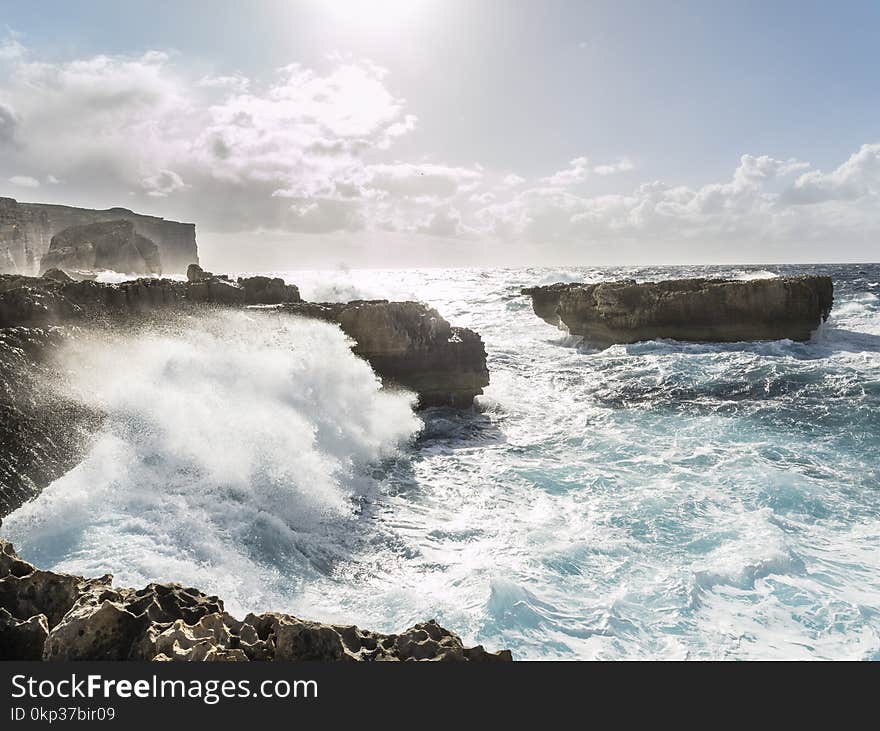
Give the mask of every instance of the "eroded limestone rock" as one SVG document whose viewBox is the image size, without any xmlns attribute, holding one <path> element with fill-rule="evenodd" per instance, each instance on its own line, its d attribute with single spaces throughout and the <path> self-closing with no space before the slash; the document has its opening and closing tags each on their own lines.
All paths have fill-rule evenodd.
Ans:
<svg viewBox="0 0 880 731">
<path fill-rule="evenodd" d="M 136 232 L 133 221 L 122 219 L 68 227 L 52 237 L 48 250 L 41 260 L 40 271 L 45 272 L 55 269 L 82 272 L 96 272 L 108 270 L 137 275 L 162 274 L 159 250 L 155 242 Z"/>
<path fill-rule="evenodd" d="M 285 305 L 285 311 L 337 323 L 345 333 L 355 341 L 354 353 L 367 360 L 387 385 L 399 385 L 416 392 L 421 406 L 442 406 L 469 407 L 489 382 L 485 348 L 480 336 L 470 329 L 452 326 L 436 310 L 418 302 L 390 302 L 385 300 L 342 303 L 302 303 Z"/>
<path fill-rule="evenodd" d="M 48 627 L 45 615 L 39 614 L 32 616 L 26 620 L 20 620 L 12 616 L 6 609 L 0 608 L 0 660 L 12 659 L 21 660 L 41 660 L 46 639 L 48 635 Z"/>
<path fill-rule="evenodd" d="M 76 281 L 58 276 L 33 277 L 17 275 L 0 275 L 0 328 L 62 325 L 99 319 L 110 320 L 135 314 L 160 313 L 164 310 L 180 311 L 189 306 L 243 306 L 247 304 L 275 305 L 300 301 L 298 288 L 281 280 L 262 277 L 244 278 L 235 283 L 225 277 L 202 272 L 187 282 L 156 278 L 141 278 L 119 283 L 101 283 L 88 280 Z"/>
<path fill-rule="evenodd" d="M 69 227 L 121 220 L 133 223 L 136 233 L 157 244 L 163 270 L 167 272 L 184 272 L 189 263 L 198 262 L 198 254 L 194 224 L 176 222 L 153 216 L 142 215 L 120 207 L 103 210 L 87 209 L 61 205 L 19 202 L 13 199 L 0 197 L 0 272 L 34 275 L 39 272 L 41 259 L 48 251 L 52 237 Z"/>
<path fill-rule="evenodd" d="M 523 294 L 531 295 L 535 313 L 550 324 L 560 326 L 574 335 L 582 336 L 587 343 L 601 346 L 665 338 L 683 341 L 708 342 L 730 342 L 786 339 L 807 341 L 829 314 L 833 303 L 833 284 L 830 277 L 813 275 L 750 280 L 686 279 L 639 283 L 629 280 L 591 284 L 559 284 L 522 289 Z"/>
<path fill-rule="evenodd" d="M 353 626 L 329 625 L 277 613 L 251 614 L 239 621 L 224 611 L 222 600 L 176 584 L 151 584 L 141 590 L 113 588 L 111 575 L 93 579 L 39 570 L 17 556 L 11 544 L 0 538 L 0 659 L 203 661 L 422 661 L 511 661 L 510 651 L 488 652 L 481 646 L 466 648 L 458 636 L 433 621 L 419 624 L 400 634 L 373 633 Z"/>
</svg>

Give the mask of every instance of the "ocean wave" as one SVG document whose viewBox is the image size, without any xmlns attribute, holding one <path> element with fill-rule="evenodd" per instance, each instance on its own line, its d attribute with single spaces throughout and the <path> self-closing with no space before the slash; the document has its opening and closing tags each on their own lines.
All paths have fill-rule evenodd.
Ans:
<svg viewBox="0 0 880 731">
<path fill-rule="evenodd" d="M 750 270 L 748 271 L 741 271 L 734 273 L 733 278 L 745 281 L 750 281 L 760 279 L 769 279 L 778 277 L 780 274 L 766 270 Z"/>
<path fill-rule="evenodd" d="M 567 267 L 478 270 L 344 271 L 279 273 L 315 300 L 326 284 L 357 288 L 339 296 L 418 298 L 482 334 L 492 379 L 474 412 L 422 411 L 423 431 L 404 398 L 386 400 L 365 364 L 351 357 L 338 330 L 294 322 L 249 336 L 249 327 L 223 324 L 207 335 L 204 356 L 184 357 L 200 341 L 198 334 L 153 333 L 185 349 L 155 363 L 123 337 L 117 359 L 82 360 L 97 369 L 96 377 L 74 380 L 119 415 L 98 438 L 89 460 L 47 490 L 34 507 L 4 522 L 2 531 L 26 542 L 28 556 L 41 553 L 91 574 L 115 569 L 132 584 L 154 577 L 182 581 L 231 596 L 234 611 L 280 608 L 304 616 L 393 631 L 432 616 L 473 642 L 512 648 L 517 658 L 878 658 L 880 652 L 880 349 L 880 302 L 870 285 L 880 279 L 877 265 L 823 267 L 774 266 L 781 274 L 828 273 L 834 277 L 836 302 L 830 320 L 811 342 L 704 344 L 656 341 L 587 352 L 537 318 L 518 288 L 563 275 L 586 281 L 627 278 L 728 277 L 766 267 Z M 180 399 L 191 413 L 177 431 L 167 408 Z M 268 352 L 245 366 L 244 352 Z M 71 371 L 84 371 L 71 355 Z M 106 398 L 113 383 L 120 395 Z"/>
<path fill-rule="evenodd" d="M 132 335 L 103 334 L 78 339 L 63 356 L 72 378 L 66 387 L 74 397 L 106 412 L 107 421 L 84 462 L 3 521 L 3 533 L 39 564 L 87 575 L 114 573 L 125 584 L 141 584 L 151 580 L 182 581 L 230 597 L 232 605 L 250 609 L 264 602 L 281 583 L 286 593 L 309 573 L 330 571 L 335 558 L 348 555 L 343 546 L 360 497 L 376 487 L 363 468 L 392 455 L 421 429 L 410 394 L 384 391 L 367 364 L 350 353 L 348 341 L 337 328 L 319 322 L 230 312 Z"/>
</svg>

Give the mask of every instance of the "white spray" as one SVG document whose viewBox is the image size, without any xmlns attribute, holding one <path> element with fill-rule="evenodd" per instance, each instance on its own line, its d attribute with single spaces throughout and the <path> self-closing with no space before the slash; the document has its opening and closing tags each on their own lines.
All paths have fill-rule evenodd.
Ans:
<svg viewBox="0 0 880 731">
<path fill-rule="evenodd" d="M 150 580 L 181 581 L 224 596 L 230 609 L 265 607 L 296 591 L 299 581 L 330 570 L 361 498 L 374 486 L 363 468 L 394 453 L 400 443 L 413 437 L 421 425 L 408 394 L 384 392 L 368 364 L 351 354 L 348 340 L 335 326 L 276 314 L 227 312 L 136 335 L 82 337 L 63 355 L 74 397 L 106 411 L 107 421 L 86 460 L 4 521 L 2 532 L 39 565 L 90 575 L 114 572 L 118 584 L 141 585 Z"/>
</svg>

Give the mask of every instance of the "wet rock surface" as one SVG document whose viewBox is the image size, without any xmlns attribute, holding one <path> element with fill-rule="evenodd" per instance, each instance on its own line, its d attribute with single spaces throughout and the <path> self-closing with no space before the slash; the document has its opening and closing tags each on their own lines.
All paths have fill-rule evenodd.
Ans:
<svg viewBox="0 0 880 731">
<path fill-rule="evenodd" d="M 141 590 L 113 588 L 111 575 L 93 579 L 39 570 L 16 555 L 13 546 L 0 538 L 0 660 L 27 660 L 276 661 L 511 661 L 510 651 L 490 652 L 479 646 L 466 648 L 458 636 L 433 621 L 418 624 L 398 635 L 365 631 L 354 626 L 324 624 L 277 613 L 249 614 L 241 621 L 225 612 L 222 600 L 176 584 L 151 584 Z"/>
<path fill-rule="evenodd" d="M 57 382 L 61 377 L 53 362 L 54 356 L 76 333 L 58 327 L 36 328 L 15 327 L 0 330 L 0 516 L 6 515 L 27 500 L 33 498 L 47 485 L 74 467 L 83 457 L 93 435 L 104 416 L 45 384 Z"/>
<path fill-rule="evenodd" d="M 686 279 L 638 283 L 632 280 L 586 284 L 558 284 L 523 289 L 522 293 L 531 296 L 535 313 L 547 322 L 584 338 L 587 343 L 600 346 L 665 338 L 683 341 L 706 342 L 731 342 L 788 339 L 806 342 L 829 315 L 833 302 L 833 284 L 830 277 L 809 275 L 756 280 Z"/>
<path fill-rule="evenodd" d="M 345 333 L 355 341 L 354 353 L 367 360 L 387 385 L 398 385 L 417 392 L 421 407 L 436 406 L 469 407 L 489 382 L 485 347 L 479 335 L 470 329 L 451 326 L 436 310 L 418 302 L 391 302 L 383 300 L 342 303 L 304 303 L 285 305 L 285 311 L 337 323 Z"/>
</svg>

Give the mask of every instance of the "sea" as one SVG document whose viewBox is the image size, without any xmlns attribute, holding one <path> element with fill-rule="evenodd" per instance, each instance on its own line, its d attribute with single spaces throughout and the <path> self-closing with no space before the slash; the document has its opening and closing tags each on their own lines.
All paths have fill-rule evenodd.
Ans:
<svg viewBox="0 0 880 731">
<path fill-rule="evenodd" d="M 414 410 L 413 394 L 383 389 L 367 363 L 356 358 L 336 326 L 287 316 L 231 312 L 187 319 L 157 332 L 84 336 L 65 353 L 65 392 L 109 414 L 84 461 L 2 522 L 0 533 L 38 566 L 93 576 L 112 573 L 118 586 L 141 586 L 151 581 L 176 581 L 222 597 L 231 614 L 276 610 L 311 619 L 395 632 L 432 617 L 472 644 L 511 649 L 516 659 L 880 659 L 880 264 L 834 265 L 348 270 L 270 272 L 298 285 L 307 300 L 393 299 L 426 301 L 453 324 L 475 329 L 485 341 L 491 382 L 472 410 Z M 828 274 L 834 279 L 835 301 L 830 318 L 808 343 L 788 341 L 704 344 L 660 340 L 593 350 L 535 316 L 522 286 L 629 278 L 644 281 L 696 276 L 747 279 L 806 273 Z"/>
</svg>

